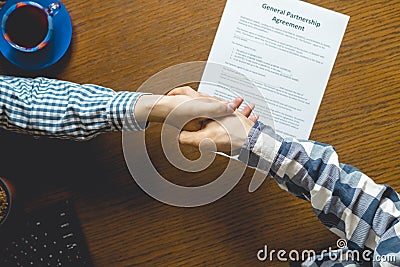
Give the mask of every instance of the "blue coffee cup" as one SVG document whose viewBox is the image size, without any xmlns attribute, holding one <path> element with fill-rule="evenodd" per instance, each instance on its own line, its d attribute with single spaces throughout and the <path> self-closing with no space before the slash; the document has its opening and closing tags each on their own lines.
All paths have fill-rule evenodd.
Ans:
<svg viewBox="0 0 400 267">
<path fill-rule="evenodd" d="M 23 52 L 35 52 L 44 48 L 49 42 L 52 36 L 53 28 L 53 18 L 58 12 L 60 8 L 60 4 L 58 2 L 54 2 L 49 5 L 50 6 L 44 7 L 38 3 L 30 1 L 21 1 L 9 6 L 5 12 L 1 22 L 1 29 L 5 40 L 14 48 Z"/>
<path fill-rule="evenodd" d="M 0 51 L 7 60 L 20 67 L 33 70 L 47 67 L 57 62 L 66 52 L 71 42 L 72 34 L 72 23 L 68 12 L 64 5 L 60 1 L 54 0 L 31 0 L 29 1 L 7 0 L 5 4 L 0 10 Z"/>
</svg>

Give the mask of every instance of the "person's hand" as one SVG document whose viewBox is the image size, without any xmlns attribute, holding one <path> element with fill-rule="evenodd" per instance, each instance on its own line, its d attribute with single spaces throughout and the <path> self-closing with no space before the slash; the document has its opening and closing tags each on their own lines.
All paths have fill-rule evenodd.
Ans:
<svg viewBox="0 0 400 267">
<path fill-rule="evenodd" d="M 167 96 L 153 95 L 144 95 L 140 97 L 135 106 L 135 118 L 139 121 L 164 122 L 170 113 L 173 112 L 173 117 L 168 118 L 168 123 L 179 128 L 183 127 L 182 122 L 190 122 L 185 125 L 184 129 L 194 131 L 201 129 L 204 119 L 222 117 L 232 114 L 241 103 L 238 99 L 228 103 L 198 93 L 189 87 L 183 87 L 172 90 Z"/>
<path fill-rule="evenodd" d="M 259 117 L 253 114 L 254 105 L 246 105 L 244 109 L 241 111 L 236 110 L 233 114 L 218 119 L 218 121 L 210 120 L 203 122 L 203 128 L 195 132 L 187 131 L 182 131 L 179 138 L 181 144 L 193 146 L 199 148 L 200 144 L 210 148 L 210 150 L 215 143 L 217 151 L 223 152 L 230 154 L 241 148 L 245 141 L 252 127 Z M 177 88 L 169 93 L 173 95 L 182 94 L 187 94 L 198 97 L 208 97 L 207 95 L 201 94 L 195 91 L 191 91 L 184 88 Z M 238 108 L 244 100 L 240 98 L 236 98 L 233 102 L 235 107 Z"/>
<path fill-rule="evenodd" d="M 227 154 L 234 154 L 243 146 L 250 131 L 254 124 L 258 120 L 258 116 L 252 115 L 248 118 L 240 112 L 235 112 L 235 113 L 222 118 L 217 121 L 209 121 L 201 130 L 194 132 L 186 131 L 182 131 L 179 138 L 179 142 L 184 145 L 190 145 L 199 148 L 201 144 L 207 150 L 212 150 L 215 144 L 217 151 L 226 153 Z"/>
<path fill-rule="evenodd" d="M 207 110 L 207 106 L 204 106 L 204 111 L 197 110 L 198 114 L 203 114 L 203 117 L 196 118 L 187 123 L 183 128 L 183 130 L 190 131 L 197 131 L 201 129 L 206 121 L 208 121 L 208 117 L 214 117 L 212 118 L 220 117 L 232 114 L 242 103 L 244 101 L 239 97 L 235 98 L 230 102 L 225 101 L 215 97 L 210 96 L 206 94 L 199 93 L 188 86 L 180 87 L 171 90 L 166 96 L 173 96 L 177 97 L 186 96 L 196 99 L 201 100 L 201 98 L 206 101 L 212 103 L 216 100 L 219 106 L 221 102 L 228 107 L 229 111 L 228 113 L 222 114 L 225 112 L 216 113 L 212 110 Z"/>
</svg>

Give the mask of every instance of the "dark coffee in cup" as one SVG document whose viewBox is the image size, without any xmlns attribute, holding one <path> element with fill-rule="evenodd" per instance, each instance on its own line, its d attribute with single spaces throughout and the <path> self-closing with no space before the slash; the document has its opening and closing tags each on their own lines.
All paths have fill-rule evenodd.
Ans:
<svg viewBox="0 0 400 267">
<path fill-rule="evenodd" d="M 8 43 L 13 48 L 23 52 L 35 52 L 40 50 L 47 46 L 52 37 L 53 29 L 53 18 L 59 11 L 61 6 L 59 2 L 54 2 L 46 7 L 41 6 L 39 3 L 31 1 L 21 1 L 6 7 L 4 14 L 1 20 L 1 30 L 4 38 Z"/>
<path fill-rule="evenodd" d="M 48 21 L 47 14 L 44 10 L 36 6 L 32 5 L 24 5 L 18 7 L 13 11 L 9 14 L 8 19 L 5 26 L 5 30 L 11 42 L 21 47 L 28 48 L 32 48 L 38 46 L 46 37 L 48 33 L 48 29 L 49 25 Z"/>
</svg>

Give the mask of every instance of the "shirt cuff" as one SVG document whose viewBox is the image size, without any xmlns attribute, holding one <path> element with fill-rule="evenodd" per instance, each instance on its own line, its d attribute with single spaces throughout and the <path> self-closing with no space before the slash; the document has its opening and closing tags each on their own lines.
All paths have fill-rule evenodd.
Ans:
<svg viewBox="0 0 400 267">
<path fill-rule="evenodd" d="M 282 137 L 276 134 L 274 130 L 270 127 L 265 125 L 260 122 L 256 122 L 252 129 L 250 131 L 248 137 L 246 141 L 242 147 L 239 156 L 239 160 L 240 160 L 249 166 L 256 168 L 263 172 L 268 173 L 272 165 L 275 161 L 277 157 L 278 153 L 283 141 Z"/>
<path fill-rule="evenodd" d="M 108 103 L 107 112 L 110 123 L 113 130 L 122 131 L 120 130 L 133 131 L 142 131 L 146 129 L 148 122 L 138 122 L 135 117 L 134 113 L 134 109 L 137 102 L 140 97 L 147 93 L 129 92 L 117 92 Z"/>
</svg>

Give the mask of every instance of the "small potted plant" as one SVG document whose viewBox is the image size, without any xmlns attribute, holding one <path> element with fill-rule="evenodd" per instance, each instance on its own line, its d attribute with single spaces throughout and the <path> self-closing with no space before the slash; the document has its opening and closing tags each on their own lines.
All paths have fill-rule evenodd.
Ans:
<svg viewBox="0 0 400 267">
<path fill-rule="evenodd" d="M 14 189 L 10 182 L 6 179 L 0 177 L 0 227 L 4 224 L 9 216 L 12 204 L 13 195 L 14 193 Z"/>
</svg>

